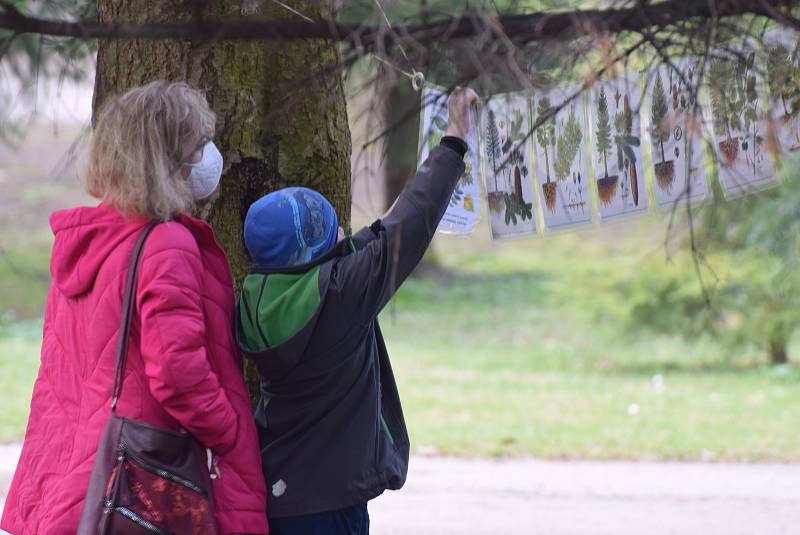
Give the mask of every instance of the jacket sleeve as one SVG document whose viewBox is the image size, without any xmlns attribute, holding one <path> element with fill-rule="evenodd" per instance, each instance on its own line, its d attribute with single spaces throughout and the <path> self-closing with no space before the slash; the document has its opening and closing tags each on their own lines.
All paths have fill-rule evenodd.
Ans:
<svg viewBox="0 0 800 535">
<path fill-rule="evenodd" d="M 431 151 L 430 155 L 407 185 L 390 211 L 384 218 L 363 229 L 353 237 L 354 252 L 336 261 L 333 267 L 326 300 L 333 305 L 332 310 L 339 309 L 338 316 L 349 323 L 363 324 L 374 319 L 421 260 L 447 207 L 456 183 L 464 171 L 463 158 L 454 150 L 445 146 L 438 146 Z"/>
<path fill-rule="evenodd" d="M 233 447 L 238 433 L 238 421 L 236 413 L 208 360 L 205 345 L 205 329 L 201 289 L 203 268 L 196 241 L 189 235 L 165 248 L 144 256 L 140 270 L 137 298 L 137 305 L 141 320 L 141 351 L 150 391 L 163 408 L 199 441 L 218 455 L 223 455 Z M 166 222 L 155 229 L 152 240 L 162 227 L 180 224 Z"/>
</svg>

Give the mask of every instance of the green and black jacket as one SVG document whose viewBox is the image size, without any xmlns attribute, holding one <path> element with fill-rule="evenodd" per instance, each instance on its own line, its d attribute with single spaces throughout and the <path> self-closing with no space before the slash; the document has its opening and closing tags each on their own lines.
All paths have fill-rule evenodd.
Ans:
<svg viewBox="0 0 800 535">
<path fill-rule="evenodd" d="M 336 510 L 363 503 L 381 494 L 386 489 L 398 489 L 404 484 L 408 469 L 409 441 L 395 380 L 377 318 L 379 313 L 422 258 L 445 211 L 455 185 L 464 170 L 463 151 L 455 150 L 443 139 L 406 187 L 390 213 L 310 264 L 277 270 L 253 269 L 244 281 L 237 314 L 237 340 L 257 368 L 261 379 L 261 398 L 255 413 L 261 446 L 263 466 L 269 492 L 268 507 L 270 518 L 293 516 Z"/>
</svg>

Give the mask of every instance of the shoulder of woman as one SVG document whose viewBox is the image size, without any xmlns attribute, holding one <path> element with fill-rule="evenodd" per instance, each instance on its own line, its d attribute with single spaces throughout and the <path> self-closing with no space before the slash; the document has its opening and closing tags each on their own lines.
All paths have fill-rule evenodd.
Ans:
<svg viewBox="0 0 800 535">
<path fill-rule="evenodd" d="M 178 221 L 169 221 L 157 224 L 148 238 L 143 253 L 143 258 L 147 259 L 152 256 L 165 254 L 170 255 L 187 255 L 199 258 L 200 254 L 199 247 L 196 240 L 191 231 Z"/>
</svg>

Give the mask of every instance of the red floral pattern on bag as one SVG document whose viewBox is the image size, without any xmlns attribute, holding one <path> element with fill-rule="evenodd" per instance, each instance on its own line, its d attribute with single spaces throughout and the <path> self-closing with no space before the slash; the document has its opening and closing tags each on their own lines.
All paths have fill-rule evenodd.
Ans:
<svg viewBox="0 0 800 535">
<path fill-rule="evenodd" d="M 212 535 L 216 534 L 215 527 L 214 514 L 206 497 L 179 483 L 160 476 L 142 468 L 130 460 L 125 460 L 124 465 L 131 503 L 123 505 L 143 518 L 166 531 L 179 534 Z"/>
</svg>

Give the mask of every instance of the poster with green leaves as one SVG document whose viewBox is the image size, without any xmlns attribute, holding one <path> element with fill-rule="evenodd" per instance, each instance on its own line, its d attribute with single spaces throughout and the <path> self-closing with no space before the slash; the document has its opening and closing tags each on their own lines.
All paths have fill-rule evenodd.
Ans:
<svg viewBox="0 0 800 535">
<path fill-rule="evenodd" d="M 601 219 L 608 219 L 645 212 L 649 209 L 641 147 L 641 124 L 639 112 L 641 97 L 638 74 L 634 74 L 596 82 L 592 89 L 592 120 L 590 124 L 593 142 L 591 147 L 595 156 L 594 167 Z"/>
<path fill-rule="evenodd" d="M 588 176 L 584 154 L 584 140 L 588 138 L 585 131 L 584 109 L 582 96 L 573 97 L 581 91 L 580 86 L 570 88 L 553 90 L 547 93 L 536 93 L 533 106 L 537 123 L 541 122 L 535 133 L 536 174 L 541 200 L 545 230 L 563 229 L 588 223 L 592 221 L 591 198 L 588 186 Z"/>
<path fill-rule="evenodd" d="M 486 101 L 482 107 L 480 135 L 482 140 L 484 173 L 491 223 L 492 235 L 494 239 L 523 235 L 533 235 L 537 233 L 534 196 L 531 183 L 530 146 L 531 138 L 528 134 L 531 128 L 528 99 L 524 93 L 509 93 L 494 96 Z"/>
<path fill-rule="evenodd" d="M 709 62 L 707 75 L 709 88 L 711 115 L 714 137 L 713 145 L 721 188 L 728 199 L 776 185 L 774 161 L 776 151 L 770 142 L 771 122 L 764 112 L 763 95 L 765 91 L 764 81 L 756 62 L 756 46 L 748 42 L 731 47 L 735 54 L 712 58 Z"/>
<path fill-rule="evenodd" d="M 478 134 L 477 127 L 477 115 L 470 114 L 471 128 L 466 140 L 469 147 L 464 173 L 457 183 L 448 207 L 439 225 L 438 231 L 448 233 L 469 233 L 473 231 L 478 219 L 480 203 Z M 419 166 L 426 160 L 431 150 L 439 144 L 447 129 L 448 113 L 446 91 L 442 88 L 426 85 L 422 92 L 419 147 Z"/>
<path fill-rule="evenodd" d="M 698 63 L 696 59 L 685 58 L 676 60 L 669 64 L 662 64 L 647 73 L 647 100 L 644 104 L 651 144 L 651 150 L 655 180 L 655 197 L 660 207 L 671 207 L 677 202 L 699 202 L 704 200 L 709 192 L 704 165 L 703 150 L 704 144 L 702 118 L 697 97 Z"/>
<path fill-rule="evenodd" d="M 761 70 L 765 72 L 767 80 L 767 106 L 770 111 L 771 124 L 780 152 L 785 155 L 800 153 L 800 83 L 800 34 L 787 28 L 773 28 L 764 35 L 763 66 Z"/>
</svg>

